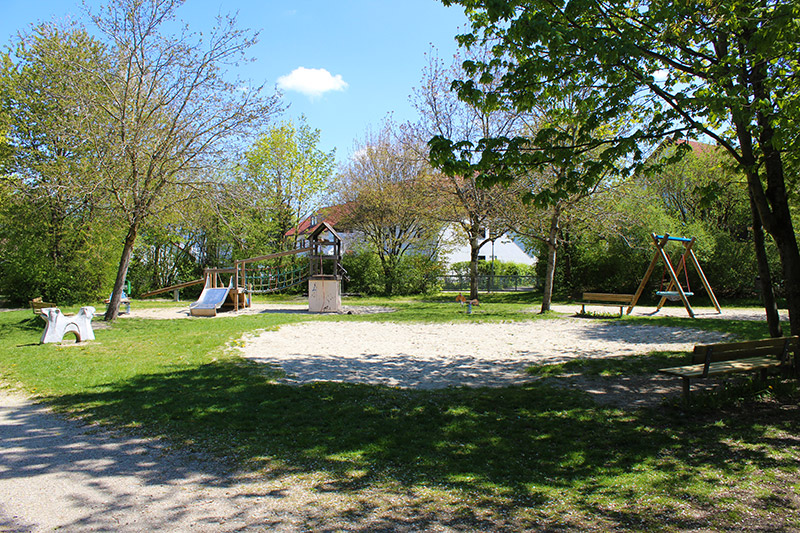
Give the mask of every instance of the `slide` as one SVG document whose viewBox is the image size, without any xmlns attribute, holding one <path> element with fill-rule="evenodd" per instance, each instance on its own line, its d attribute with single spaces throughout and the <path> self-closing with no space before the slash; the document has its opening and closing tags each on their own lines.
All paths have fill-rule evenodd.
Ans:
<svg viewBox="0 0 800 533">
<path fill-rule="evenodd" d="M 233 286 L 233 279 L 231 279 L 228 287 L 222 288 L 209 288 L 210 279 L 206 284 L 197 302 L 190 304 L 190 314 L 193 316 L 216 316 L 217 310 L 223 305 L 227 298 L 229 292 Z"/>
</svg>

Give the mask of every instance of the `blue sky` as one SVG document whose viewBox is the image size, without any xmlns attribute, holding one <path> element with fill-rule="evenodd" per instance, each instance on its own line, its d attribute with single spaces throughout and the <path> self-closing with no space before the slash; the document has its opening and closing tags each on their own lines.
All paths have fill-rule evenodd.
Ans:
<svg viewBox="0 0 800 533">
<path fill-rule="evenodd" d="M 337 148 L 337 159 L 342 162 L 351 153 L 354 141 L 362 138 L 369 127 L 377 127 L 385 116 L 391 112 L 397 121 L 413 120 L 415 115 L 408 99 L 414 86 L 419 84 L 426 53 L 434 46 L 442 58 L 449 58 L 457 48 L 453 37 L 465 28 L 466 18 L 459 7 L 447 8 L 435 0 L 295 0 L 291 1 L 253 0 L 188 0 L 178 14 L 195 31 L 211 25 L 215 15 L 238 12 L 239 26 L 260 31 L 259 43 L 250 51 L 257 61 L 243 66 L 236 74 L 256 84 L 266 83 L 270 88 L 281 82 L 286 103 L 291 104 L 285 117 L 292 118 L 305 113 L 310 125 L 321 130 L 321 147 L 326 150 Z M 85 20 L 79 0 L 0 0 L 3 15 L 0 19 L 0 37 L 5 45 L 18 31 L 28 29 L 32 23 L 67 18 Z M 91 7 L 102 3 L 97 0 L 87 0 Z"/>
</svg>

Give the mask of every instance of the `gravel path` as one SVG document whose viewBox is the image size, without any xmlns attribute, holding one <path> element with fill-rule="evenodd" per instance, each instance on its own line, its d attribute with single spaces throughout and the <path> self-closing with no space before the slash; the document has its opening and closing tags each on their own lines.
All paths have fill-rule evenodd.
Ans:
<svg viewBox="0 0 800 533">
<path fill-rule="evenodd" d="M 283 525 L 287 529 L 294 529 L 294 508 L 266 492 L 254 493 L 229 478 L 212 463 L 201 458 L 166 448 L 157 441 L 134 438 L 84 426 L 54 415 L 45 408 L 17 395 L 5 392 L 0 395 L 0 531 L 108 531 L 131 532 L 158 531 L 238 531 L 252 525 Z"/>
</svg>

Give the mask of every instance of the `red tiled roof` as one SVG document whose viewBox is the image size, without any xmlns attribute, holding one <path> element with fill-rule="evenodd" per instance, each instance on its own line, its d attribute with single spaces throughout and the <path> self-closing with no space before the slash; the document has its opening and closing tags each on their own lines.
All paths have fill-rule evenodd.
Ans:
<svg viewBox="0 0 800 533">
<path fill-rule="evenodd" d="M 681 144 L 685 143 L 688 144 L 694 153 L 704 153 L 713 151 L 718 148 L 714 145 L 703 143 L 698 141 L 681 139 L 677 141 L 676 140 L 676 144 Z"/>
<path fill-rule="evenodd" d="M 286 232 L 286 236 L 294 236 L 296 232 L 298 235 L 311 234 L 323 221 L 335 228 L 343 220 L 349 208 L 349 204 L 341 204 L 322 208 L 313 215 L 301 221 L 297 228 L 293 228 Z M 311 224 L 314 220 L 314 225 Z"/>
</svg>

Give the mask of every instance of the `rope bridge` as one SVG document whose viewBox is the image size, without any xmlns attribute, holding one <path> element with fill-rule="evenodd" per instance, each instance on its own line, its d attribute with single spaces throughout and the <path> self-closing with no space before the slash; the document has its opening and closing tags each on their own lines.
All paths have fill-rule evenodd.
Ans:
<svg viewBox="0 0 800 533">
<path fill-rule="evenodd" d="M 300 284 L 308 280 L 310 276 L 310 271 L 308 261 L 300 265 L 272 266 L 262 266 L 252 267 L 245 271 L 245 285 L 252 293 L 259 294 L 278 292 Z"/>
</svg>

